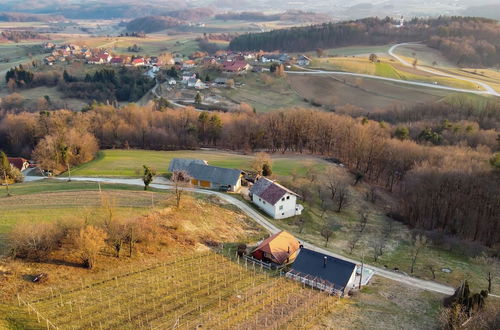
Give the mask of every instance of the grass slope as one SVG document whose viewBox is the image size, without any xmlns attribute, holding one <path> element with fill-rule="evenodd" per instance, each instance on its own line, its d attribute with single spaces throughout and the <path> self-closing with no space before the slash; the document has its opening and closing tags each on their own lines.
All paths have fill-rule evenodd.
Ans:
<svg viewBox="0 0 500 330">
<path fill-rule="evenodd" d="M 254 157 L 249 155 L 215 151 L 160 151 L 138 150 L 105 150 L 100 152 L 96 159 L 88 163 L 82 165 L 76 168 L 72 172 L 73 175 L 80 176 L 139 177 L 142 173 L 142 164 L 154 167 L 158 175 L 162 175 L 166 174 L 171 159 L 176 158 L 193 158 L 204 159 L 211 165 L 229 168 L 233 168 L 248 169 Z M 313 166 L 323 167 L 326 162 L 314 157 L 287 155 L 277 155 L 273 157 L 273 172 L 282 175 L 288 175 L 295 171 L 298 173 L 305 173 L 308 167 Z"/>
</svg>

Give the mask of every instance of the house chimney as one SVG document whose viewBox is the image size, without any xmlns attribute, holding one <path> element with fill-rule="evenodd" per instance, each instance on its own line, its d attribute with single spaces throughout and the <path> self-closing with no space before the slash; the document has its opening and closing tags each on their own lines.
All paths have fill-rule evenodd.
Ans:
<svg viewBox="0 0 500 330">
<path fill-rule="evenodd" d="M 327 257 L 325 256 L 324 255 L 323 264 L 323 268 L 326 268 Z"/>
</svg>

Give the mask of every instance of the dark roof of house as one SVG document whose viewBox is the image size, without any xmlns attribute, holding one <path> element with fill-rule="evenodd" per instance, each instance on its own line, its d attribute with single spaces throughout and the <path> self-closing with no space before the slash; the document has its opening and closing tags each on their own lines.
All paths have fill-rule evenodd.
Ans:
<svg viewBox="0 0 500 330">
<path fill-rule="evenodd" d="M 188 166 L 192 163 L 201 164 L 205 165 L 208 163 L 206 161 L 198 159 L 191 159 L 177 158 L 173 158 L 170 162 L 168 170 L 170 172 L 183 171 L 187 171 Z"/>
<path fill-rule="evenodd" d="M 249 189 L 251 193 L 258 196 L 266 201 L 272 205 L 276 204 L 286 193 L 288 193 L 296 196 L 300 196 L 292 191 L 279 184 L 268 179 L 263 177 L 263 178 L 258 179 L 256 183 Z"/>
<path fill-rule="evenodd" d="M 29 161 L 25 159 L 20 157 L 8 157 L 8 160 L 10 164 L 20 170 L 22 170 L 24 164 L 28 162 Z"/>
<path fill-rule="evenodd" d="M 221 185 L 231 185 L 233 186 L 237 184 L 239 179 L 242 172 L 241 170 L 224 168 L 204 164 L 192 163 L 187 167 L 187 173 L 193 178 L 198 180 L 212 182 Z"/>
<path fill-rule="evenodd" d="M 345 288 L 348 282 L 356 268 L 356 264 L 304 248 L 302 248 L 299 253 L 292 266 L 292 271 L 300 273 L 303 275 L 308 275 L 319 278 L 332 284 L 338 289 Z M 326 267 L 324 267 L 324 259 L 326 256 Z"/>
</svg>

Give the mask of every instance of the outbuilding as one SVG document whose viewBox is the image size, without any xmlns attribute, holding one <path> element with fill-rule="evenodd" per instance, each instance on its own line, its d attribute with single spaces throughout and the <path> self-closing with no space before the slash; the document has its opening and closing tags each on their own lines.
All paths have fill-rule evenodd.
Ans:
<svg viewBox="0 0 500 330">
<path fill-rule="evenodd" d="M 258 246 L 252 253 L 252 257 L 263 262 L 275 264 L 279 266 L 288 264 L 294 261 L 300 249 L 300 242 L 291 234 L 285 231 L 280 231 L 261 242 Z"/>
</svg>

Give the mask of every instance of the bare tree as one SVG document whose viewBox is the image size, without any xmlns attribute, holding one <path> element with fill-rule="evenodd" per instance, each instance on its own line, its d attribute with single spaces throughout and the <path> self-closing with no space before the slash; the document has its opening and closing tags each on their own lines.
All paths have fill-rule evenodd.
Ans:
<svg viewBox="0 0 500 330">
<path fill-rule="evenodd" d="M 329 240 L 334 237 L 334 233 L 332 229 L 327 225 L 325 225 L 321 230 L 321 232 L 320 233 L 323 238 L 325 238 L 325 247 L 329 246 L 328 245 Z"/>
<path fill-rule="evenodd" d="M 348 184 L 344 182 L 338 185 L 337 192 L 337 212 L 341 212 L 341 209 L 347 205 L 349 201 L 349 191 Z"/>
<path fill-rule="evenodd" d="M 348 242 L 349 252 L 351 255 L 352 253 L 356 247 L 361 238 L 361 232 L 357 231 L 355 231 Z"/>
<path fill-rule="evenodd" d="M 172 179 L 171 179 L 174 184 L 174 190 L 176 201 L 176 207 L 179 208 L 181 204 L 181 200 L 184 193 L 187 187 L 188 188 L 191 184 L 191 178 L 187 173 L 186 171 L 176 171 L 172 173 Z"/>
<path fill-rule="evenodd" d="M 255 154 L 255 158 L 254 159 L 251 163 L 250 165 L 252 169 L 258 173 L 259 175 L 263 175 L 263 169 L 265 164 L 267 164 L 271 169 L 272 167 L 272 160 L 269 154 L 264 152 L 259 152 Z"/>
<path fill-rule="evenodd" d="M 358 226 L 360 234 L 361 232 L 362 234 L 365 229 L 368 221 L 369 215 L 368 213 L 364 212 L 359 212 L 360 217 L 359 219 L 360 221 Z"/>
<path fill-rule="evenodd" d="M 385 241 L 384 237 L 381 235 L 380 237 L 370 242 L 370 245 L 372 249 L 373 254 L 373 258 L 374 262 L 377 262 L 379 257 L 381 257 L 383 254 L 386 242 Z"/>
<path fill-rule="evenodd" d="M 492 294 L 492 281 L 494 277 L 495 279 L 496 274 L 494 273 L 497 268 L 497 263 L 498 263 L 497 259 L 489 256 L 485 253 L 483 252 L 481 255 L 475 258 L 478 263 L 481 264 L 484 270 L 484 277 L 488 284 L 488 292 Z"/>
<path fill-rule="evenodd" d="M 429 243 L 426 236 L 422 234 L 417 234 L 413 236 L 412 236 L 410 240 L 411 248 L 410 252 L 411 254 L 411 264 L 410 273 L 413 273 L 416 262 L 419 255 L 428 245 Z"/>
</svg>

